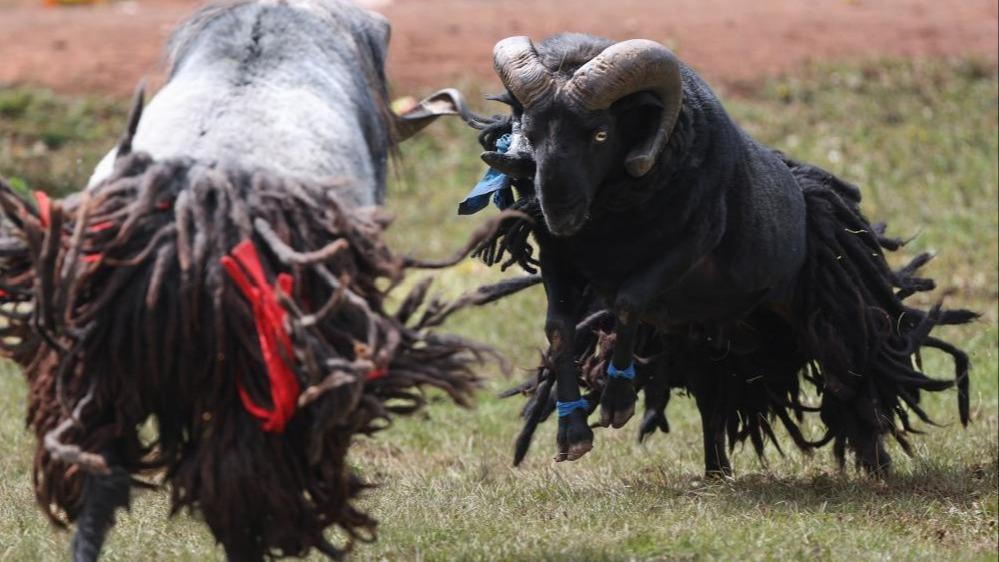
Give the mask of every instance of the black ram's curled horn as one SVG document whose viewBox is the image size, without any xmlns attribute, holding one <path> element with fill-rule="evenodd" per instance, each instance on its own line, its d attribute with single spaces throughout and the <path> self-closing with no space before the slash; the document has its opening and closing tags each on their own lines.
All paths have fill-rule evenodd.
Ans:
<svg viewBox="0 0 999 562">
<path fill-rule="evenodd" d="M 553 76 L 541 62 L 530 39 L 524 36 L 517 36 L 504 39 L 495 45 L 493 52 L 494 69 L 503 83 L 524 107 L 530 107 L 553 91 L 554 81 Z"/>
<path fill-rule="evenodd" d="M 628 154 L 625 165 L 629 174 L 635 177 L 641 177 L 651 169 L 667 141 L 678 118 L 682 105 L 682 84 L 679 61 L 669 49 L 651 40 L 636 39 L 617 43 L 609 47 L 577 70 L 566 86 L 564 91 L 570 102 L 590 111 L 606 109 L 619 99 L 636 92 L 648 90 L 654 92 L 660 99 L 663 105 L 661 120 L 655 134 Z"/>
</svg>

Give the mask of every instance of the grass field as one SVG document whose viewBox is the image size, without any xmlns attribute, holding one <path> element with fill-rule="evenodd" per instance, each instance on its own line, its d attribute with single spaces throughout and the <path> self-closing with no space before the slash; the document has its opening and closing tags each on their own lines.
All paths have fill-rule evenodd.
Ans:
<svg viewBox="0 0 999 562">
<path fill-rule="evenodd" d="M 857 67 L 809 67 L 790 78 L 761 83 L 727 105 L 754 136 L 797 157 L 826 167 L 864 188 L 866 212 L 903 237 L 919 234 L 905 253 L 935 248 L 940 254 L 928 269 L 952 304 L 981 310 L 984 318 L 971 326 L 941 331 L 972 354 L 972 425 L 963 430 L 957 420 L 955 391 L 929 396 L 927 408 L 941 425 L 915 437 L 916 457 L 909 459 L 893 444 L 897 474 L 885 483 L 837 470 L 828 448 L 809 458 L 790 450 L 783 458 L 772 448 L 766 466 L 748 449 L 734 453 L 735 480 L 703 482 L 700 428 L 691 399 L 677 398 L 669 406 L 673 433 L 635 445 L 636 422 L 619 431 L 598 430 L 595 450 L 577 463 L 553 464 L 553 423 L 539 431 L 527 461 L 517 470 L 509 466 L 519 400 L 498 401 L 494 393 L 518 380 L 492 376 L 473 411 L 459 409 L 439 400 L 423 414 L 356 444 L 352 458 L 368 477 L 382 484 L 363 502 L 381 522 L 379 542 L 358 548 L 357 560 L 996 560 L 999 396 L 997 368 L 997 198 L 997 134 L 997 75 L 991 66 L 965 60 L 944 62 L 874 62 Z M 81 186 L 102 151 L 112 143 L 123 120 L 122 103 L 61 99 L 36 90 L 0 89 L 0 171 L 21 185 L 61 192 Z M 445 255 L 482 219 L 455 217 L 456 204 L 482 171 L 472 133 L 448 123 L 406 146 L 390 205 L 399 217 L 391 235 L 398 249 L 421 255 Z M 30 475 L 33 441 L 23 429 L 25 386 L 19 374 L 9 367 L 0 370 L 0 561 L 64 560 L 69 535 L 52 530 L 34 504 Z M 221 560 L 206 528 L 187 516 L 167 520 L 167 495 L 140 492 L 130 513 L 122 515 L 105 551 L 105 560 Z M 533 366 L 541 343 L 543 296 L 534 290 L 487 309 L 463 313 L 448 328 L 495 345 L 522 367 Z M 441 289 L 451 294 L 497 276 L 479 264 L 468 262 L 441 279 Z M 942 357 L 928 356 L 927 370 L 943 378 L 952 374 Z"/>
</svg>

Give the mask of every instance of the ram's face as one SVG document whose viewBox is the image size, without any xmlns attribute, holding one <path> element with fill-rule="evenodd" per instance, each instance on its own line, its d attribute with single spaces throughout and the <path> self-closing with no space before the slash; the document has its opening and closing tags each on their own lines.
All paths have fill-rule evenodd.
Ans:
<svg viewBox="0 0 999 562">
<path fill-rule="evenodd" d="M 532 147 L 535 164 L 534 185 L 547 226 L 555 236 L 569 236 L 578 232 L 587 221 L 598 189 L 614 171 L 622 170 L 626 147 L 621 141 L 617 119 L 610 111 L 580 112 L 552 105 L 539 111 L 527 110 L 521 115 L 521 131 Z"/>
<path fill-rule="evenodd" d="M 631 40 L 607 46 L 570 73 L 560 66 L 565 57 L 550 57 L 545 64 L 528 37 L 512 37 L 499 42 L 494 49 L 494 67 L 507 90 L 515 108 L 515 116 L 534 162 L 534 185 L 548 227 L 555 236 L 569 236 L 578 232 L 587 222 L 599 189 L 615 174 L 641 177 L 651 170 L 663 148 L 678 117 L 682 102 L 682 84 L 680 64 L 669 50 L 655 42 L 644 40 Z M 510 162 L 523 159 L 520 152 L 505 159 Z M 567 38 L 578 51 L 579 36 Z M 562 40 L 555 37 L 552 46 Z"/>
</svg>

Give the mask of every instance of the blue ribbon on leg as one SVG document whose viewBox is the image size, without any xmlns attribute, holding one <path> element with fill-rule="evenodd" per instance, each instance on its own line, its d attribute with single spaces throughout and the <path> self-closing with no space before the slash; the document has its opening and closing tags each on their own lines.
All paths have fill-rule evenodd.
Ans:
<svg viewBox="0 0 999 562">
<path fill-rule="evenodd" d="M 577 409 L 586 411 L 589 410 L 589 404 L 585 398 L 581 398 L 577 400 L 568 402 L 556 402 L 556 406 L 558 417 L 562 418 L 567 416 Z"/>
<path fill-rule="evenodd" d="M 636 375 L 634 361 L 625 369 L 618 369 L 613 365 L 613 361 L 608 363 L 607 372 L 606 370 L 608 376 L 614 378 L 620 378 L 629 380 L 633 380 Z"/>
</svg>

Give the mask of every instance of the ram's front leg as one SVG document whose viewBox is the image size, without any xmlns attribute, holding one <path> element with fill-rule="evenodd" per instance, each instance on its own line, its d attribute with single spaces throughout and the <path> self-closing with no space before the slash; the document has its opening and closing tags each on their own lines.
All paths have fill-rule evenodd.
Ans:
<svg viewBox="0 0 999 562">
<path fill-rule="evenodd" d="M 553 317 L 550 313 L 546 328 L 550 344 L 557 384 L 556 388 L 558 423 L 557 441 L 558 452 L 555 458 L 557 462 L 578 459 L 592 449 L 593 434 L 587 422 L 587 416 L 591 409 L 589 403 L 581 397 L 578 378 L 578 370 L 573 343 L 575 336 L 574 321 L 565 317 Z"/>
<path fill-rule="evenodd" d="M 552 260 L 542 252 L 541 258 L 548 304 L 548 309 L 545 329 L 550 347 L 550 360 L 555 374 L 558 423 L 557 440 L 558 452 L 555 458 L 557 462 L 578 459 L 592 449 L 593 434 L 587 422 L 587 416 L 591 409 L 586 400 L 581 397 L 579 385 L 579 368 L 577 363 L 576 336 L 576 325 L 582 304 L 582 291 L 571 272 L 562 264 Z"/>
<path fill-rule="evenodd" d="M 635 370 L 634 357 L 634 350 L 641 314 L 632 299 L 619 297 L 616 302 L 613 310 L 616 318 L 615 341 L 611 359 L 607 367 L 607 379 L 601 398 L 601 407 L 600 426 L 620 428 L 634 415 L 637 394 L 634 385 Z"/>
<path fill-rule="evenodd" d="M 705 257 L 717 241 L 719 234 L 713 230 L 709 222 L 701 225 L 688 234 L 688 238 L 680 243 L 666 255 L 624 282 L 617 292 L 612 308 L 616 318 L 615 341 L 611 360 L 607 368 L 607 381 L 601 399 L 601 426 L 622 427 L 634 414 L 637 395 L 633 381 L 635 376 L 634 357 L 635 342 L 642 317 L 649 305 L 684 279 Z"/>
</svg>

